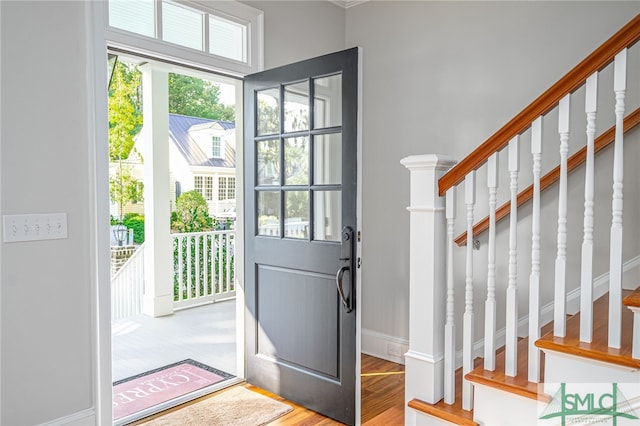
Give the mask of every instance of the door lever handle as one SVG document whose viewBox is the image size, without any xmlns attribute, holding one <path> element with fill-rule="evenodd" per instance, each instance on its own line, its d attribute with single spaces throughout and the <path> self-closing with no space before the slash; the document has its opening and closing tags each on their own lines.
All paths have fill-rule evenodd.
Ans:
<svg viewBox="0 0 640 426">
<path fill-rule="evenodd" d="M 347 313 L 351 312 L 354 309 L 350 305 L 349 300 L 345 297 L 342 283 L 343 281 L 343 277 L 344 273 L 350 270 L 350 266 L 343 266 L 337 271 L 336 278 L 336 284 L 338 292 L 344 308 Z"/>
</svg>

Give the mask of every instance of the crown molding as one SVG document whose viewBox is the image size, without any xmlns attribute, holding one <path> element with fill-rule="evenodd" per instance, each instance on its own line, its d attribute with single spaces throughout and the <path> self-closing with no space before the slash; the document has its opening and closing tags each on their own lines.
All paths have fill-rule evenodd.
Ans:
<svg viewBox="0 0 640 426">
<path fill-rule="evenodd" d="M 367 2 L 371 0 L 327 0 L 330 2 L 344 8 L 344 9 L 348 9 Z"/>
</svg>

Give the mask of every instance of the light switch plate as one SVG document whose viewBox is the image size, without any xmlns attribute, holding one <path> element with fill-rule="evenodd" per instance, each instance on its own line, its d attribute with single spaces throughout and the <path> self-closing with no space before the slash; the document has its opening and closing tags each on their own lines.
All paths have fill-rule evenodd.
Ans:
<svg viewBox="0 0 640 426">
<path fill-rule="evenodd" d="M 50 213 L 48 214 L 32 214 L 10 215 L 3 215 L 3 240 L 5 243 L 43 240 L 62 239 L 68 238 L 67 231 L 67 213 Z"/>
</svg>

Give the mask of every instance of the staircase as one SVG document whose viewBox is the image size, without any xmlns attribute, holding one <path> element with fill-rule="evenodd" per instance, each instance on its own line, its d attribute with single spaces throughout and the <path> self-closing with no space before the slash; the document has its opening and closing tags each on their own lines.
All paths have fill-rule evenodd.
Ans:
<svg viewBox="0 0 640 426">
<path fill-rule="evenodd" d="M 606 422 L 628 424 L 640 421 L 640 220 L 637 161 L 639 157 L 640 90 L 636 85 L 640 47 L 640 14 L 460 162 L 440 155 L 415 155 L 401 161 L 410 171 L 410 347 L 406 355 L 405 424 L 448 424 L 513 425 Z M 558 166 L 543 175 L 544 165 L 559 162 Z M 487 216 L 476 223 L 479 211 Z M 457 227 L 466 231 L 456 237 Z M 506 201 L 498 208 L 500 197 Z"/>
</svg>

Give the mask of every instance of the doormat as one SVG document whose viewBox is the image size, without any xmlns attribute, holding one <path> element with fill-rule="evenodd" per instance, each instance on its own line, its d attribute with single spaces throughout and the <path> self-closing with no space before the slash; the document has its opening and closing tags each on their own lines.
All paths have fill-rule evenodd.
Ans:
<svg viewBox="0 0 640 426">
<path fill-rule="evenodd" d="M 267 397 L 241 386 L 238 386 L 221 392 L 205 399 L 187 406 L 179 408 L 167 414 L 161 415 L 138 425 L 142 426 L 174 426 L 178 425 L 201 426 L 258 426 L 265 425 L 292 411 L 292 407 L 279 401 Z"/>
<path fill-rule="evenodd" d="M 214 384 L 235 376 L 190 359 L 185 360 L 156 369 L 128 378 L 114 382 L 113 387 L 113 416 L 116 420 Z"/>
</svg>

